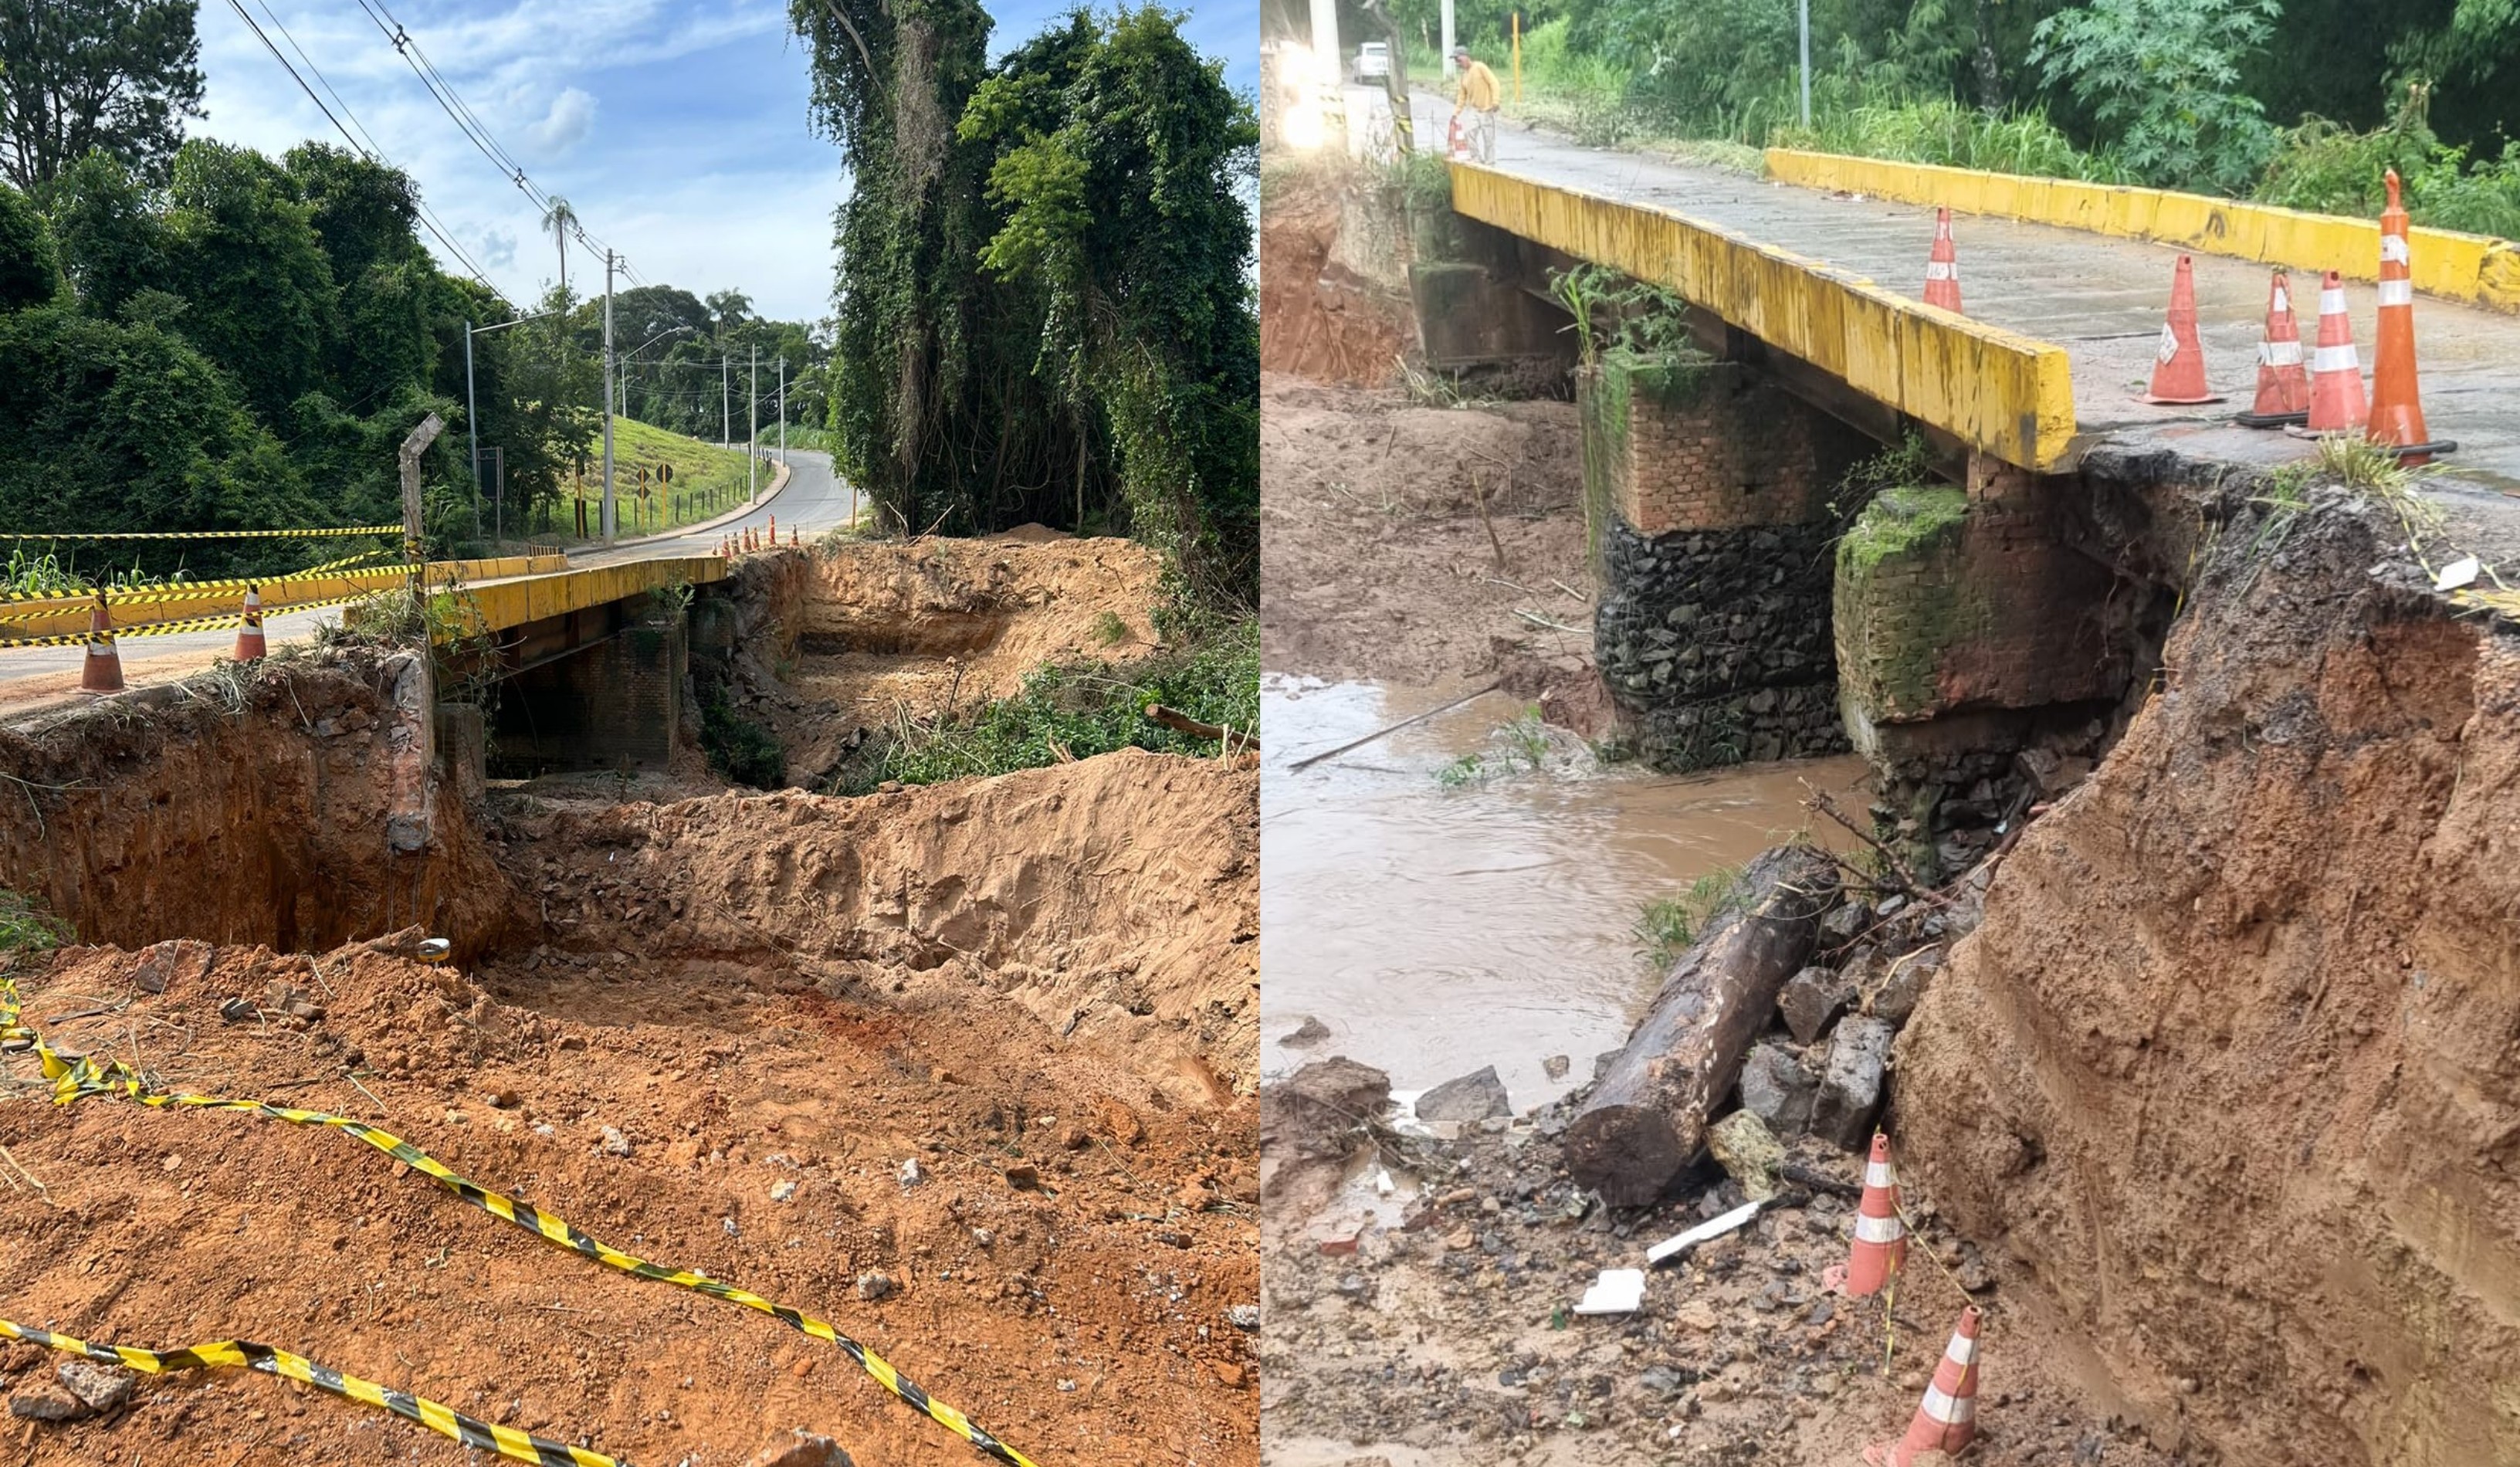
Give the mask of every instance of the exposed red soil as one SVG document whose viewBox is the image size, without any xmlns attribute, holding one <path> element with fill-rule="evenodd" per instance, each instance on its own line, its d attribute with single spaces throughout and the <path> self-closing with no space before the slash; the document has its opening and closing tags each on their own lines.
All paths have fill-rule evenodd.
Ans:
<svg viewBox="0 0 2520 1467">
<path fill-rule="evenodd" d="M 304 650 L 0 728 L 0 773 L 9 782 L 0 806 L 0 884 L 37 898 L 88 939 L 139 946 L 171 935 L 307 951 L 417 922 L 462 933 L 468 954 L 506 938 L 513 909 L 506 883 L 472 831 L 472 815 L 446 791 L 428 801 L 437 836 L 424 849 L 399 853 L 388 845 L 389 815 L 419 787 L 426 766 L 425 712 L 397 708 L 394 694 L 410 655 L 369 646 Z"/>
<path fill-rule="evenodd" d="M 1415 347 L 1415 329 L 1405 294 L 1371 280 L 1335 258 L 1341 231 L 1341 186 L 1356 183 L 1336 173 L 1320 176 L 1290 171 L 1270 176 L 1260 235 L 1260 303 L 1261 358 L 1264 371 L 1291 373 L 1319 381 L 1375 385 L 1395 379 L 1403 355 Z M 1395 258 L 1394 272 L 1406 267 Z"/>
<path fill-rule="evenodd" d="M 788 751 L 790 778 L 811 786 L 824 780 L 866 736 L 912 721 L 962 713 L 1019 691 L 1025 676 L 1046 663 L 1120 662 L 1147 656 L 1157 648 L 1156 610 L 1163 597 L 1161 556 L 1122 537 L 1074 537 L 1029 525 L 997 537 L 869 542 L 829 538 L 812 549 L 750 556 L 738 564 L 733 612 L 739 624 L 735 696 L 744 711 L 771 726 Z"/>
<path fill-rule="evenodd" d="M 2520 1461 L 2520 868 L 2512 859 L 2520 778 L 2520 644 L 2508 633 L 2448 619 L 2408 569 L 2390 570 L 2393 537 L 2336 510 L 2315 515 L 2271 565 L 2230 565 L 2201 588 L 2168 645 L 2167 680 L 2094 775 L 2027 831 L 1991 887 L 1984 920 L 1901 1040 L 1897 1100 L 1919 1173 L 1965 1230 L 2003 1244 L 2093 1346 L 2154 1434 L 2208 1459 L 2392 1464 Z"/>
<path fill-rule="evenodd" d="M 161 996 L 132 985 L 143 958 L 112 949 L 72 949 L 21 974 L 29 1016 L 56 1045 L 138 1059 L 166 1085 L 322 1108 L 384 1125 L 481 1184 L 522 1196 L 626 1251 L 705 1271 L 830 1320 L 1046 1467 L 1058 1462 L 1251 1462 L 1257 1456 L 1252 1341 L 1226 1311 L 1255 1302 L 1253 775 L 1210 763 L 1139 754 L 860 801 L 727 797 L 660 808 L 518 813 L 501 824 L 510 867 L 557 875 L 551 941 L 467 972 L 404 957 L 413 933 L 310 958 L 254 948 L 199 949 Z M 606 1270 L 471 1208 L 349 1137 L 235 1114 L 158 1111 L 101 1097 L 57 1110 L 23 1088 L 32 1059 L 7 1058 L 10 1153 L 46 1190 L 0 1188 L 0 1313 L 92 1338 L 160 1347 L 236 1335 L 635 1462 L 738 1463 L 797 1426 L 832 1435 L 867 1463 L 965 1462 L 971 1448 L 884 1394 L 836 1352 L 755 1312 Z M 137 1405 L 113 1419 L 23 1429 L 29 1463 L 191 1459 L 223 1463 L 466 1461 L 464 1449 L 378 1412 L 243 1374 L 144 1382 Z M 222 1023 L 224 999 L 266 1000 L 275 980 L 315 995 L 321 1021 Z M 50 1378 L 56 1359 L 25 1346 L 0 1350 L 8 1391 Z M 895 1291 L 863 1300 L 859 1277 L 878 1271 Z M 627 1136 L 629 1156 L 605 1154 L 605 1127 Z"/>
</svg>

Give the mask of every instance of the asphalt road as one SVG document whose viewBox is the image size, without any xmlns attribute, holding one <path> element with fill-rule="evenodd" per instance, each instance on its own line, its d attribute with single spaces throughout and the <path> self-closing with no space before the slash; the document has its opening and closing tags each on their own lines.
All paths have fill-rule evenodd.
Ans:
<svg viewBox="0 0 2520 1467">
<path fill-rule="evenodd" d="M 852 523 L 860 505 L 855 490 L 836 476 L 827 453 L 792 448 L 788 454 L 789 480 L 775 494 L 704 525 L 570 554 L 572 568 L 712 554 L 726 533 L 756 527 L 766 530 L 776 517 L 783 540 L 792 528 L 812 536 Z M 77 701 L 84 647 L 0 648 L 0 720 L 14 720 Z M 118 643 L 126 689 L 174 683 L 203 669 L 234 649 L 233 628 L 157 638 L 125 639 Z M 265 635 L 272 648 L 312 638 L 319 624 L 340 618 L 340 606 L 266 616 Z"/>
</svg>

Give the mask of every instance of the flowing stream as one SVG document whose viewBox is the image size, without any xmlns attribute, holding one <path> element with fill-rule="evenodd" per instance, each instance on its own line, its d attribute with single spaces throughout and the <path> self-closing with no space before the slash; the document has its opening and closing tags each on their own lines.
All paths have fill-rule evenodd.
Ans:
<svg viewBox="0 0 2520 1467">
<path fill-rule="evenodd" d="M 1499 774 L 1497 730 L 1523 711 L 1511 697 L 1494 693 L 1298 773 L 1291 763 L 1459 696 L 1462 689 L 1407 689 L 1269 675 L 1263 683 L 1262 938 L 1268 976 L 1263 992 L 1263 1070 L 1276 1075 L 1337 1053 L 1390 1072 L 1396 1089 L 1413 1091 L 1494 1063 L 1519 1112 L 1590 1080 L 1595 1056 L 1617 1048 L 1658 981 L 1634 931 L 1648 901 L 1678 895 L 1706 871 L 1744 861 L 1808 825 L 1826 825 L 1803 808 L 1808 786 L 1831 792 L 1848 809 L 1861 809 L 1866 766 L 1854 757 L 1750 766 L 1680 778 L 1561 758 L 1543 770 Z M 1487 775 L 1448 785 L 1440 773 L 1467 753 L 1480 753 Z M 1309 1045 L 1282 1044 L 1310 1016 L 1331 1032 Z M 1570 1060 L 1563 1079 L 1550 1079 L 1543 1061 L 1558 1054 Z"/>
</svg>

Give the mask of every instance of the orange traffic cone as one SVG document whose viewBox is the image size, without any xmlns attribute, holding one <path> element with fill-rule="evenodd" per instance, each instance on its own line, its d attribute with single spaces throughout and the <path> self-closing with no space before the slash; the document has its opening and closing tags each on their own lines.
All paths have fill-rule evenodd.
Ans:
<svg viewBox="0 0 2520 1467">
<path fill-rule="evenodd" d="M 2417 466 L 2457 447 L 2453 441 L 2430 441 L 2419 402 L 2410 277 L 2410 253 L 2407 233 L 2409 218 L 2401 201 L 2401 180 L 2393 168 L 2384 176 L 2389 200 L 2380 221 L 2381 254 L 2375 356 L 2368 416 L 2368 434 L 2371 440 L 2396 447 L 2401 461 Z"/>
<path fill-rule="evenodd" d="M 100 592 L 91 615 L 91 625 L 83 660 L 81 688 L 84 691 L 109 692 L 121 690 L 124 686 L 122 671 L 112 633 L 109 610 L 104 596 Z"/>
<path fill-rule="evenodd" d="M 2198 404 L 2223 400 L 2209 387 L 2197 330 L 2191 256 L 2182 253 L 2178 260 L 2168 317 L 2163 330 L 2149 390 L 2142 400 L 2154 404 Z"/>
<path fill-rule="evenodd" d="M 237 661 L 258 660 L 267 654 L 267 645 L 262 624 L 258 588 L 248 585 L 244 600 L 242 620 L 232 657 Z"/>
<path fill-rule="evenodd" d="M 1873 1138 L 1857 1216 L 1845 1286 L 1848 1297 L 1866 1297 L 1880 1290 L 1904 1266 L 1907 1245 L 1898 1207 L 1897 1181 L 1887 1135 L 1877 1133 Z"/>
<path fill-rule="evenodd" d="M 2236 415 L 2235 421 L 2246 427 L 2265 428 L 2307 422 L 2311 388 L 2305 369 L 2296 317 L 2291 304 L 2287 272 L 2277 268 L 2272 275 L 2265 333 L 2259 347 L 2258 386 L 2252 410 Z"/>
<path fill-rule="evenodd" d="M 1981 1314 L 1974 1306 L 1964 1308 L 1955 1332 L 1911 1423 L 1901 1441 L 1866 1447 L 1865 1460 L 1875 1467 L 1906 1467 L 1918 1452 L 1958 1453 L 1975 1437 L 1974 1410 L 1978 1381 L 1976 1337 Z"/>
<path fill-rule="evenodd" d="M 791 548 L 801 548 L 801 530 L 791 525 L 791 535 L 790 544 Z"/>
<path fill-rule="evenodd" d="M 767 542 L 771 548 L 776 548 L 777 542 L 775 514 L 768 516 Z"/>
<path fill-rule="evenodd" d="M 1926 303 L 1958 313 L 1962 311 L 1955 248 L 1951 226 L 1951 210 L 1938 207 L 1935 238 L 1932 244 L 1925 276 L 1924 299 Z"/>
<path fill-rule="evenodd" d="M 2340 274 L 2329 270 L 2322 279 L 2318 333 L 2312 364 L 2312 395 L 2305 436 L 2362 429 L 2366 422 L 2367 406 Z"/>
</svg>

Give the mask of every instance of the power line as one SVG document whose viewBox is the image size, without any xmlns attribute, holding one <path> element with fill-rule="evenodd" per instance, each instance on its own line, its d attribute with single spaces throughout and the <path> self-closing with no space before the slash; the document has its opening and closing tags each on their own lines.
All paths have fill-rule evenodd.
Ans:
<svg viewBox="0 0 2520 1467">
<path fill-rule="evenodd" d="M 384 162 L 387 167 L 393 166 L 382 157 L 382 150 L 373 150 L 358 139 L 307 82 L 239 0 L 228 0 L 232 10 L 247 25 L 355 152 L 368 160 Z M 415 208 L 422 222 L 455 259 L 471 273 L 473 279 L 513 307 L 506 297 L 463 249 L 454 243 L 421 202 L 415 188 L 414 199 Z M 323 79 L 312 62 L 307 59 L 307 69 Z M 341 99 L 326 79 L 325 88 L 333 93 L 337 103 Z M 305 54 L 291 37 L 291 45 L 304 58 Z M 342 112 L 346 115 L 350 111 L 343 102 Z M 273 19 L 276 28 L 279 24 L 276 15 Z M 359 130 L 366 132 L 363 123 Z"/>
<path fill-rule="evenodd" d="M 555 198 L 535 184 L 513 155 L 496 138 L 426 54 L 419 41 L 393 15 L 382 0 L 356 1 L 465 137 L 546 216 L 550 213 Z M 646 285 L 646 280 L 601 238 L 590 235 L 571 210 L 569 234 L 595 259 L 610 255 L 635 284 Z"/>
</svg>

